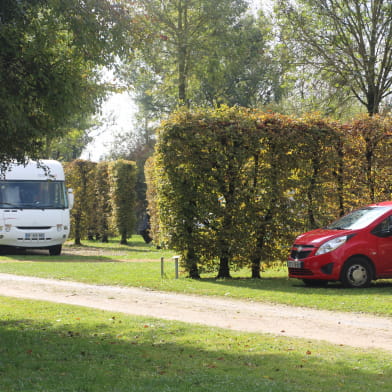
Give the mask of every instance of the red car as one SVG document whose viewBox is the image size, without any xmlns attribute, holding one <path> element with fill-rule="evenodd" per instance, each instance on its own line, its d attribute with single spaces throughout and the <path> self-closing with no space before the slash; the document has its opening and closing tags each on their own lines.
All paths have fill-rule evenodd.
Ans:
<svg viewBox="0 0 392 392">
<path fill-rule="evenodd" d="M 352 212 L 324 228 L 307 232 L 297 237 L 293 246 L 287 263 L 290 278 L 302 279 L 306 285 L 324 285 L 331 281 L 341 281 L 344 286 L 360 288 L 369 286 L 372 280 L 388 278 L 392 278 L 392 200 L 367 206 Z"/>
</svg>

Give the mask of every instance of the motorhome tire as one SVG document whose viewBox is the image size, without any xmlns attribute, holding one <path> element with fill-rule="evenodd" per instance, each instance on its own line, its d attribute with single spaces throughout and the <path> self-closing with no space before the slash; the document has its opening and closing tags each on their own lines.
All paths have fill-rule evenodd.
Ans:
<svg viewBox="0 0 392 392">
<path fill-rule="evenodd" d="M 57 245 L 49 247 L 49 252 L 50 256 L 56 256 L 61 254 L 62 249 L 62 245 Z"/>
</svg>

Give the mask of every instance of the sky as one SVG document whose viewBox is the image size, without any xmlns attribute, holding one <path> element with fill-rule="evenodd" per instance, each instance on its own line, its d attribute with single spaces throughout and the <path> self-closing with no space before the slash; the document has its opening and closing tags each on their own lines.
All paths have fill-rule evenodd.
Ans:
<svg viewBox="0 0 392 392">
<path fill-rule="evenodd" d="M 85 149 L 80 158 L 97 162 L 105 156 L 109 152 L 111 145 L 114 140 L 114 135 L 120 133 L 125 133 L 133 128 L 134 115 L 137 110 L 129 93 L 125 92 L 118 94 L 112 94 L 104 103 L 101 110 L 102 111 L 98 118 L 103 124 L 93 131 L 90 135 L 95 139 Z M 271 0 L 249 0 L 250 5 L 253 12 L 257 12 L 257 9 L 261 7 L 261 4 L 267 5 L 271 3 Z M 108 72 L 104 79 L 111 80 L 115 78 L 113 74 Z"/>
<path fill-rule="evenodd" d="M 112 94 L 102 106 L 102 113 L 98 116 L 98 120 L 102 122 L 102 125 L 92 131 L 93 142 L 88 145 L 82 154 L 81 158 L 97 162 L 104 157 L 104 155 L 108 153 L 111 145 L 114 140 L 114 135 L 118 133 L 124 133 L 133 128 L 134 114 L 136 111 L 136 107 L 129 93 L 127 91 L 119 94 Z"/>
</svg>

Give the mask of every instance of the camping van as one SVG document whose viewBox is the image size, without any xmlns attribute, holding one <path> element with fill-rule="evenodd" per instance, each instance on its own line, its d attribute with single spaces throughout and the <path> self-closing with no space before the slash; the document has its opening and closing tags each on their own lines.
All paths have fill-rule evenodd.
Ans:
<svg viewBox="0 0 392 392">
<path fill-rule="evenodd" d="M 59 162 L 52 160 L 40 160 L 39 162 L 29 161 L 25 164 L 12 163 L 0 177 L 0 247 L 35 248 L 49 249 L 50 255 L 59 255 L 62 249 L 62 245 L 68 237 L 70 230 L 70 210 L 73 204 L 73 197 L 72 190 L 67 190 L 65 186 L 65 178 L 63 168 Z"/>
</svg>

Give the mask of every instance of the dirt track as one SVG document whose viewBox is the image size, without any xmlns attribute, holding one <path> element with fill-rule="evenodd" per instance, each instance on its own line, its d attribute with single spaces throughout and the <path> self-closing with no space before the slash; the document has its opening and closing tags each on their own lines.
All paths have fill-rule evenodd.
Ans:
<svg viewBox="0 0 392 392">
<path fill-rule="evenodd" d="M 358 314 L 311 310 L 311 309 L 227 299 L 223 298 L 186 295 L 154 291 L 146 289 L 91 285 L 73 282 L 0 274 L 0 295 L 14 297 L 40 300 L 77 305 L 123 313 L 161 318 L 249 332 L 269 333 L 282 336 L 288 336 L 327 341 L 335 344 L 366 348 L 380 348 L 392 352 L 392 319 Z"/>
</svg>

